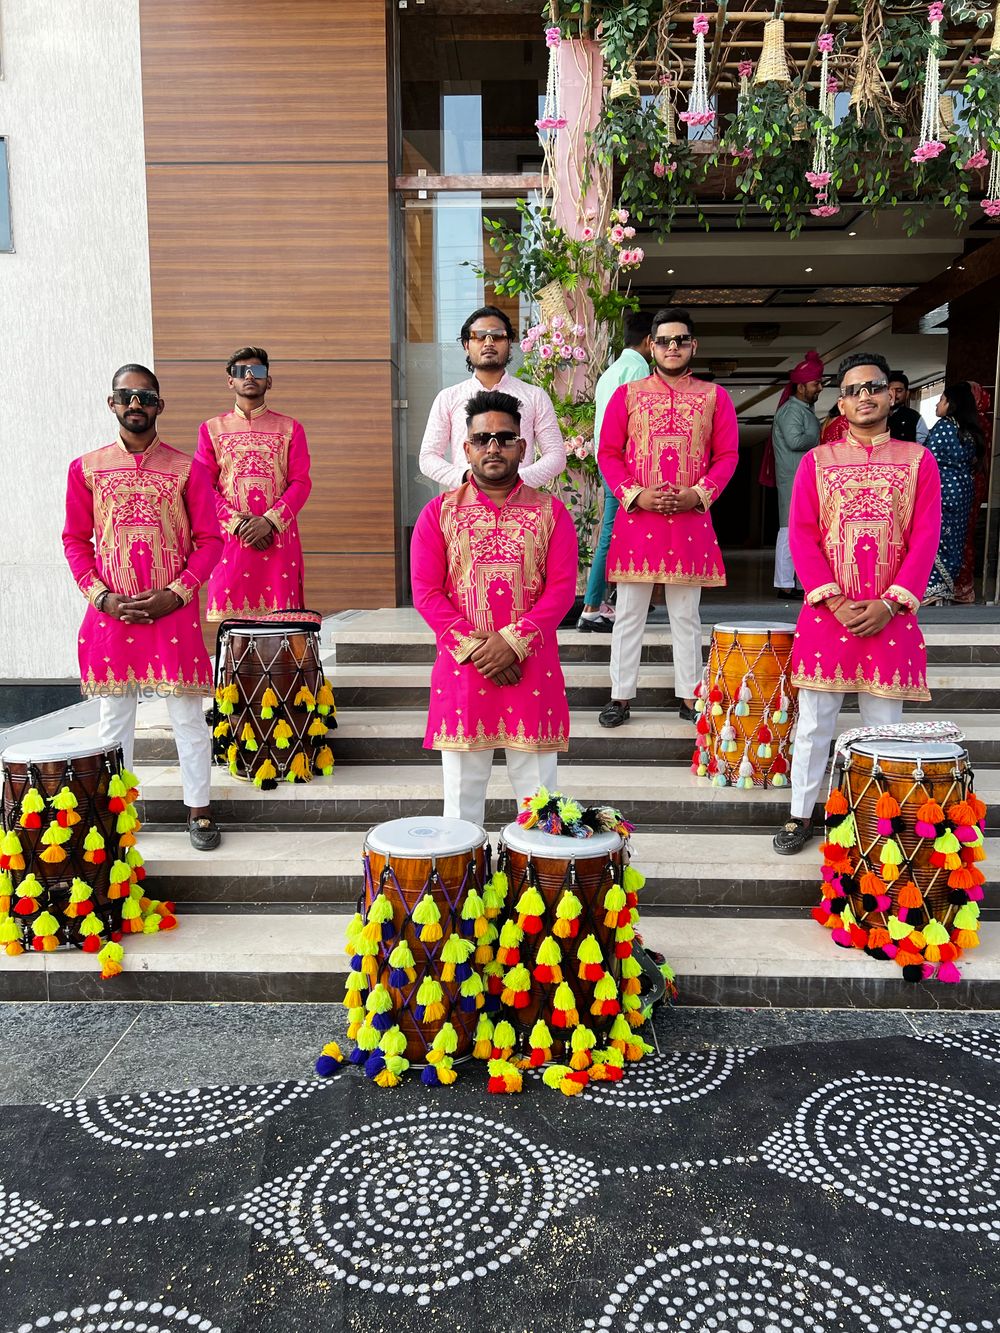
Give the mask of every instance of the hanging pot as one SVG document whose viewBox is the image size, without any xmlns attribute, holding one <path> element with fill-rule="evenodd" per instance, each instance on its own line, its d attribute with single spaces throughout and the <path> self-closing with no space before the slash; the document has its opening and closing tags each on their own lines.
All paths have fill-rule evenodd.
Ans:
<svg viewBox="0 0 1000 1333">
<path fill-rule="evenodd" d="M 543 321 L 550 323 L 556 316 L 560 316 L 566 321 L 571 323 L 565 293 L 559 281 L 550 281 L 541 288 L 535 295 Z"/>
</svg>

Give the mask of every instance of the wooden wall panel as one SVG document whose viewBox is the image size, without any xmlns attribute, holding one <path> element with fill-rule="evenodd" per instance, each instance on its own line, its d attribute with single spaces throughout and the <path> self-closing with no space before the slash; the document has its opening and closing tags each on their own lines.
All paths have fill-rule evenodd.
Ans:
<svg viewBox="0 0 1000 1333">
<path fill-rule="evenodd" d="M 356 358 L 388 346 L 390 327 L 388 313 L 389 273 L 388 183 L 385 165 L 351 166 L 264 164 L 253 167 L 191 165 L 147 168 L 154 335 L 157 356 L 170 359 L 215 359 L 223 349 L 256 342 L 283 359 Z"/>
<path fill-rule="evenodd" d="M 141 34 L 144 83 L 155 95 L 147 98 L 145 120 L 147 162 L 385 161 L 386 85 L 386 33 L 384 0 L 141 0 Z"/>
<path fill-rule="evenodd" d="M 305 598 L 307 607 L 327 613 L 340 610 L 396 606 L 396 562 L 393 554 L 365 555 L 363 559 L 349 554 L 324 554 L 308 557 L 306 563 Z"/>
</svg>

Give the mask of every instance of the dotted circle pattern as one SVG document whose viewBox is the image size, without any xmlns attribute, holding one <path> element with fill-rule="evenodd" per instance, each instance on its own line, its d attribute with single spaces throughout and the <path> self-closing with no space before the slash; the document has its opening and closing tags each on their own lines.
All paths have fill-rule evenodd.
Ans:
<svg viewBox="0 0 1000 1333">
<path fill-rule="evenodd" d="M 56 1330 L 60 1333 L 103 1333 L 108 1330 L 142 1333 L 178 1333 L 181 1328 L 199 1333 L 223 1333 L 213 1320 L 188 1309 L 162 1300 L 134 1300 L 126 1298 L 122 1292 L 116 1290 L 109 1293 L 107 1299 L 39 1316 L 34 1321 L 20 1324 L 6 1333 L 33 1333 L 37 1330 Z"/>
<path fill-rule="evenodd" d="M 917 1034 L 916 1040 L 957 1050 L 994 1062 L 1000 1063 L 1000 1032 L 975 1029 L 960 1032 Z"/>
<path fill-rule="evenodd" d="M 365 1291 L 416 1297 L 418 1304 L 428 1304 L 432 1293 L 494 1273 L 528 1250 L 549 1221 L 593 1189 L 594 1164 L 547 1144 L 536 1144 L 503 1124 L 476 1115 L 420 1108 L 417 1112 L 377 1121 L 342 1134 L 310 1163 L 245 1195 L 241 1220 L 281 1244 L 291 1244 L 320 1273 Z"/>
<path fill-rule="evenodd" d="M 724 1084 L 748 1056 L 755 1053 L 754 1048 L 734 1049 L 720 1049 L 699 1051 L 672 1051 L 647 1056 L 639 1063 L 629 1068 L 626 1078 L 618 1083 L 601 1084 L 580 1094 L 583 1099 L 615 1104 L 629 1110 L 639 1110 L 656 1115 L 662 1114 L 667 1108 L 695 1100 L 713 1093 Z"/>
<path fill-rule="evenodd" d="M 961 1089 L 912 1078 L 860 1072 L 828 1083 L 805 1098 L 793 1119 L 767 1138 L 757 1151 L 769 1168 L 793 1179 L 822 1185 L 874 1212 L 903 1223 L 944 1231 L 984 1233 L 989 1240 L 1000 1241 L 1000 1134 L 995 1107 Z M 887 1172 L 892 1174 L 892 1190 L 886 1188 Z"/>
<path fill-rule="evenodd" d="M 247 1132 L 298 1100 L 310 1096 L 326 1084 L 315 1078 L 264 1085 L 217 1086 L 160 1091 L 117 1097 L 100 1097 L 92 1101 L 77 1100 L 51 1103 L 45 1108 L 74 1121 L 90 1135 L 121 1149 L 162 1152 L 167 1159 L 176 1156 L 179 1151 L 223 1142 Z"/>
<path fill-rule="evenodd" d="M 893 1295 L 879 1285 L 866 1286 L 837 1266 L 795 1247 L 739 1237 L 717 1236 L 703 1227 L 701 1237 L 650 1257 L 618 1282 L 599 1318 L 584 1321 L 583 1330 L 613 1329 L 617 1333 L 847 1333 L 986 1333 L 996 1327 L 992 1321 L 957 1323 L 948 1311 L 913 1298 Z"/>
<path fill-rule="evenodd" d="M 8 1190 L 0 1183 L 0 1257 L 9 1258 L 26 1249 L 40 1238 L 52 1221 L 52 1215 L 41 1205 L 29 1199 L 24 1199 L 17 1192 Z"/>
</svg>

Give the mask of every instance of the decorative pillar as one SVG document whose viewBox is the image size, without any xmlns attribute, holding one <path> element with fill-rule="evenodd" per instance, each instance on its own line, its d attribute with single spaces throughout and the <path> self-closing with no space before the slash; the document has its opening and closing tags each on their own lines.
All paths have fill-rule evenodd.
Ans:
<svg viewBox="0 0 1000 1333">
<path fill-rule="evenodd" d="M 600 44 L 591 40 L 564 39 L 561 44 L 559 70 L 559 108 L 567 126 L 555 135 L 554 166 L 551 182 L 553 215 L 555 220 L 569 236 L 579 239 L 585 225 L 598 230 L 607 225 L 610 205 L 610 169 L 594 168 L 587 192 L 583 190 L 587 151 L 586 137 L 597 125 L 601 112 L 604 65 Z"/>
</svg>

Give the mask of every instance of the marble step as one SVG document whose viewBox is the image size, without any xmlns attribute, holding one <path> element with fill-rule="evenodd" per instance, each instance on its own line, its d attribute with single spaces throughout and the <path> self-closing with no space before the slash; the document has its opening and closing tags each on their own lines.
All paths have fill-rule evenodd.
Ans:
<svg viewBox="0 0 1000 1333">
<path fill-rule="evenodd" d="M 403 608 L 393 611 L 374 611 L 343 628 L 338 625 L 324 636 L 324 645 L 332 644 L 338 665 L 386 663 L 430 663 L 435 659 L 435 638 L 413 610 Z M 1000 625 L 981 624 L 957 626 L 923 625 L 929 663 L 1000 665 Z M 584 633 L 569 627 L 557 631 L 562 662 L 609 662 L 611 634 Z M 661 609 L 647 625 L 642 654 L 643 663 L 672 663 L 672 636 Z M 711 640 L 713 619 L 710 607 L 702 607 L 703 625 L 702 640 L 706 655 Z M 770 619 L 774 624 L 794 622 L 797 608 L 789 613 L 779 605 Z"/>
<path fill-rule="evenodd" d="M 291 824 L 302 827 L 365 828 L 388 819 L 409 815 L 441 813 L 441 772 L 432 765 L 371 765 L 341 767 L 330 778 L 320 777 L 305 785 L 281 783 L 274 791 L 262 792 L 218 767 L 212 771 L 212 804 L 221 823 Z M 789 797 L 787 787 L 745 790 L 712 786 L 707 779 L 694 777 L 687 766 L 620 764 L 611 769 L 605 764 L 560 764 L 559 777 L 561 789 L 584 802 L 610 802 L 620 807 L 637 824 L 775 827 L 786 815 Z M 145 821 L 179 824 L 184 818 L 179 770 L 174 764 L 138 766 Z M 495 764 L 487 791 L 486 827 L 502 826 L 517 813 L 504 768 Z M 984 767 L 976 787 L 996 820 L 1000 773 Z"/>
<path fill-rule="evenodd" d="M 12 1000 L 288 1001 L 331 1002 L 342 999 L 347 965 L 343 945 L 347 914 L 319 913 L 181 914 L 178 929 L 161 935 L 133 937 L 126 942 L 123 973 L 103 983 L 92 958 L 72 949 L 3 960 L 0 970 L 0 998 Z M 642 929 L 647 945 L 665 954 L 676 971 L 680 1004 L 835 1008 L 986 1009 L 1000 1007 L 1000 928 L 985 923 L 980 947 L 961 961 L 962 981 L 954 986 L 904 983 L 894 965 L 833 945 L 827 933 L 808 918 L 688 916 L 646 917 Z"/>
<path fill-rule="evenodd" d="M 339 708 L 350 709 L 418 708 L 427 706 L 431 668 L 427 663 L 340 664 L 330 673 Z M 1000 710 L 1000 671 L 980 665 L 939 664 L 928 668 L 928 684 L 933 696 L 931 703 L 909 705 L 909 709 L 942 717 L 954 711 Z M 609 671 L 605 663 L 571 662 L 564 664 L 564 675 L 570 708 L 602 706 L 610 696 Z M 636 707 L 668 707 L 675 704 L 673 665 L 653 664 L 640 673 Z"/>
<path fill-rule="evenodd" d="M 626 727 L 614 730 L 603 729 L 597 722 L 597 708 L 579 709 L 571 712 L 571 756 L 574 762 L 597 761 L 607 764 L 663 761 L 680 764 L 690 761 L 693 747 L 693 725 L 662 709 L 635 708 Z M 338 710 L 338 727 L 331 740 L 337 763 L 438 764 L 438 753 L 423 748 L 427 709 L 351 709 Z M 176 753 L 164 705 L 153 703 L 140 709 L 137 731 L 136 760 L 150 763 L 173 761 Z M 973 764 L 1000 764 L 1000 725 L 989 714 L 949 714 L 949 719 L 964 732 Z M 844 711 L 838 720 L 838 732 L 861 725 L 858 712 Z"/>
<path fill-rule="evenodd" d="M 197 903 L 247 907 L 253 904 L 354 904 L 363 887 L 362 858 L 364 831 L 226 829 L 221 847 L 207 856 L 193 850 L 185 831 L 147 827 L 140 835 L 140 844 L 154 893 L 183 905 Z M 818 898 L 819 860 L 816 841 L 797 857 L 780 857 L 773 851 L 770 834 L 729 831 L 648 832 L 639 828 L 631 840 L 633 865 L 647 878 L 641 897 L 645 908 L 710 907 L 811 907 Z M 1000 839 L 989 838 L 986 843 L 987 865 L 995 864 L 1000 852 Z M 498 829 L 489 831 L 495 851 Z"/>
</svg>

